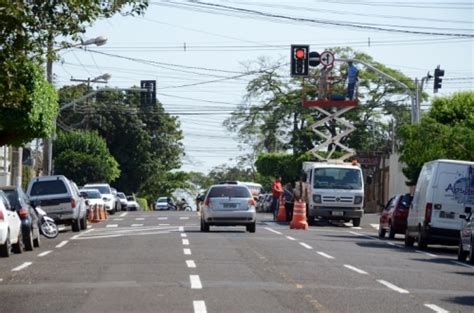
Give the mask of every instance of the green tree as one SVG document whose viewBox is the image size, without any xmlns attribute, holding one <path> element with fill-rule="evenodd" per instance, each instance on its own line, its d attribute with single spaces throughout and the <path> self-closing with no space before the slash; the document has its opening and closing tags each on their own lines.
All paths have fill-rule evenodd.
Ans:
<svg viewBox="0 0 474 313">
<path fill-rule="evenodd" d="M 433 99 L 432 106 L 430 110 L 423 116 L 419 124 L 409 125 L 402 126 L 398 133 L 401 143 L 400 149 L 401 153 L 400 160 L 405 163 L 407 167 L 403 169 L 404 175 L 408 178 L 407 185 L 415 185 L 422 167 L 424 163 L 433 160 L 443 158 L 465 160 L 474 160 L 474 92 L 461 92 L 448 97 L 441 97 Z"/>
<path fill-rule="evenodd" d="M 72 179 L 80 185 L 96 182 L 113 182 L 120 174 L 119 165 L 109 152 L 104 139 L 99 136 L 96 132 L 89 132 L 75 131 L 73 132 L 59 132 L 58 137 L 55 141 L 53 152 L 55 163 L 55 173 L 64 175 Z"/>
</svg>

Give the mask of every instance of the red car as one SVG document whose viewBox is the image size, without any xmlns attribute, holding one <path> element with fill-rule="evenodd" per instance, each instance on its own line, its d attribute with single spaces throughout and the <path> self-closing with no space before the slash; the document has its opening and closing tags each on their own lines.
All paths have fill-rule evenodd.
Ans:
<svg viewBox="0 0 474 313">
<path fill-rule="evenodd" d="M 389 234 L 389 238 L 392 239 L 395 237 L 395 234 L 405 234 L 409 209 L 412 200 L 412 196 L 409 194 L 399 194 L 392 197 L 384 208 L 381 214 L 379 224 L 379 229 L 378 233 L 380 238 L 384 238 L 387 231 Z"/>
</svg>

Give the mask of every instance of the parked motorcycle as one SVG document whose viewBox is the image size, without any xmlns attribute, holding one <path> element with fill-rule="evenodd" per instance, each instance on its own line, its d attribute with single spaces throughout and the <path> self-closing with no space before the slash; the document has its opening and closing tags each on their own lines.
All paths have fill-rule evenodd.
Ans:
<svg viewBox="0 0 474 313">
<path fill-rule="evenodd" d="M 40 207 L 37 202 L 33 202 L 32 205 L 38 216 L 38 219 L 39 229 L 42 235 L 49 239 L 53 239 L 57 237 L 59 233 L 59 231 L 58 227 L 55 222 L 51 217 L 47 216 L 47 213 L 43 210 Z"/>
</svg>

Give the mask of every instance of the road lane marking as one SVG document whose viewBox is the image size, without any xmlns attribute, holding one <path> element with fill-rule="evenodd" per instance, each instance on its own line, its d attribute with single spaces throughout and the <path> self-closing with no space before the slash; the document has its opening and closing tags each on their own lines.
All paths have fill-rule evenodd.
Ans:
<svg viewBox="0 0 474 313">
<path fill-rule="evenodd" d="M 94 229 L 90 229 L 88 230 L 83 232 L 83 234 L 86 234 L 91 232 L 95 230 Z"/>
<path fill-rule="evenodd" d="M 434 304 L 425 304 L 423 305 L 429 308 L 438 313 L 448 313 L 450 312 Z"/>
<path fill-rule="evenodd" d="M 295 241 L 296 239 L 290 236 L 286 236 L 286 238 L 292 241 Z"/>
<path fill-rule="evenodd" d="M 131 227 L 140 227 L 144 225 L 145 224 L 132 224 Z"/>
<path fill-rule="evenodd" d="M 125 219 L 121 218 L 115 218 L 112 220 L 117 221 L 122 221 Z"/>
<path fill-rule="evenodd" d="M 120 214 L 119 217 L 124 217 L 129 213 L 127 212 Z"/>
<path fill-rule="evenodd" d="M 378 230 L 379 228 L 379 224 L 370 224 L 372 227 Z"/>
<path fill-rule="evenodd" d="M 207 313 L 207 310 L 205 302 L 206 301 L 193 301 L 193 303 L 194 313 Z"/>
<path fill-rule="evenodd" d="M 387 281 L 383 280 L 377 280 L 377 282 L 384 285 L 389 288 L 402 294 L 409 294 L 409 291 L 401 288 Z"/>
<path fill-rule="evenodd" d="M 201 281 L 199 277 L 199 275 L 190 275 L 191 289 L 202 289 L 202 285 Z"/>
<path fill-rule="evenodd" d="M 186 233 L 182 233 L 180 234 L 182 238 L 186 238 L 187 236 L 187 234 Z"/>
<path fill-rule="evenodd" d="M 158 217 L 158 220 L 166 220 L 169 218 L 167 217 Z"/>
<path fill-rule="evenodd" d="M 24 262 L 23 264 L 17 267 L 16 267 L 10 271 L 20 271 L 28 267 L 34 263 L 30 262 Z"/>
<path fill-rule="evenodd" d="M 68 243 L 67 239 L 66 241 L 63 241 L 57 245 L 56 244 L 56 248 L 61 248 L 67 244 Z"/>
<path fill-rule="evenodd" d="M 313 249 L 311 246 L 305 243 L 301 242 L 298 243 L 307 249 Z"/>
<path fill-rule="evenodd" d="M 178 230 L 180 232 L 184 232 L 184 227 L 182 226 L 180 226 Z"/>
<path fill-rule="evenodd" d="M 195 261 L 191 260 L 186 260 L 187 267 L 190 268 L 196 268 L 196 266 Z"/>
<path fill-rule="evenodd" d="M 350 265 L 346 264 L 343 266 L 345 267 L 360 274 L 367 275 L 368 275 L 368 273 L 362 270 Z"/>
<path fill-rule="evenodd" d="M 183 249 L 184 255 L 191 255 L 192 253 L 191 254 L 191 249 Z"/>
<path fill-rule="evenodd" d="M 349 231 L 349 233 L 362 237 L 364 237 L 372 240 L 375 239 L 374 237 L 362 234 L 355 232 Z"/>
<path fill-rule="evenodd" d="M 276 234 L 281 235 L 282 235 L 282 233 L 267 227 L 265 227 L 265 229 Z"/>
<path fill-rule="evenodd" d="M 464 266 L 465 267 L 473 269 L 474 267 L 474 266 L 469 265 L 458 261 L 452 261 L 453 263 Z"/>
<path fill-rule="evenodd" d="M 418 250 L 416 250 L 417 253 L 421 253 L 431 257 L 438 257 L 437 255 L 433 254 Z"/>
<path fill-rule="evenodd" d="M 183 220 L 187 220 L 190 218 L 188 217 L 181 217 L 178 219 Z"/>
<path fill-rule="evenodd" d="M 109 224 L 105 226 L 107 227 L 105 228 L 117 228 L 118 226 L 118 224 Z"/>
<path fill-rule="evenodd" d="M 145 220 L 145 218 L 135 218 L 135 220 Z"/>
<path fill-rule="evenodd" d="M 45 251 L 39 254 L 38 253 L 38 257 L 43 257 L 51 253 L 53 251 L 49 250 L 47 251 Z"/>
<path fill-rule="evenodd" d="M 3 282 L 3 278 L 0 278 L 0 282 Z"/>
<path fill-rule="evenodd" d="M 317 255 L 318 254 L 326 258 L 330 259 L 334 259 L 334 257 L 330 255 L 320 251 L 317 251 Z"/>
<path fill-rule="evenodd" d="M 189 245 L 189 240 L 187 239 L 182 239 L 182 244 L 185 245 Z"/>
<path fill-rule="evenodd" d="M 77 235 L 76 235 L 70 238 L 72 240 L 73 240 L 77 239 L 80 235 L 81 234 Z"/>
<path fill-rule="evenodd" d="M 169 224 L 168 224 L 161 223 L 157 225 L 161 226 L 170 226 L 170 224 Z"/>
</svg>

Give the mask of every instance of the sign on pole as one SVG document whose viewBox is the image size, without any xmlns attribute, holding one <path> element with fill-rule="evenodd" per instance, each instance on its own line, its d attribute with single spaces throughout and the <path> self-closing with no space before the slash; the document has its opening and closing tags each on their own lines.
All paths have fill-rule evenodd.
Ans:
<svg viewBox="0 0 474 313">
<path fill-rule="evenodd" d="M 314 51 L 309 53 L 309 65 L 313 67 L 318 66 L 320 63 L 320 55 L 319 53 Z"/>
<path fill-rule="evenodd" d="M 140 83 L 140 88 L 143 89 L 147 89 L 147 91 L 141 91 L 140 96 L 140 104 L 144 106 L 151 105 L 156 105 L 156 80 L 141 80 Z"/>
<path fill-rule="evenodd" d="M 320 60 L 321 64 L 326 67 L 332 66 L 334 62 L 335 58 L 333 53 L 329 51 L 323 51 L 325 52 L 321 53 Z"/>
</svg>

